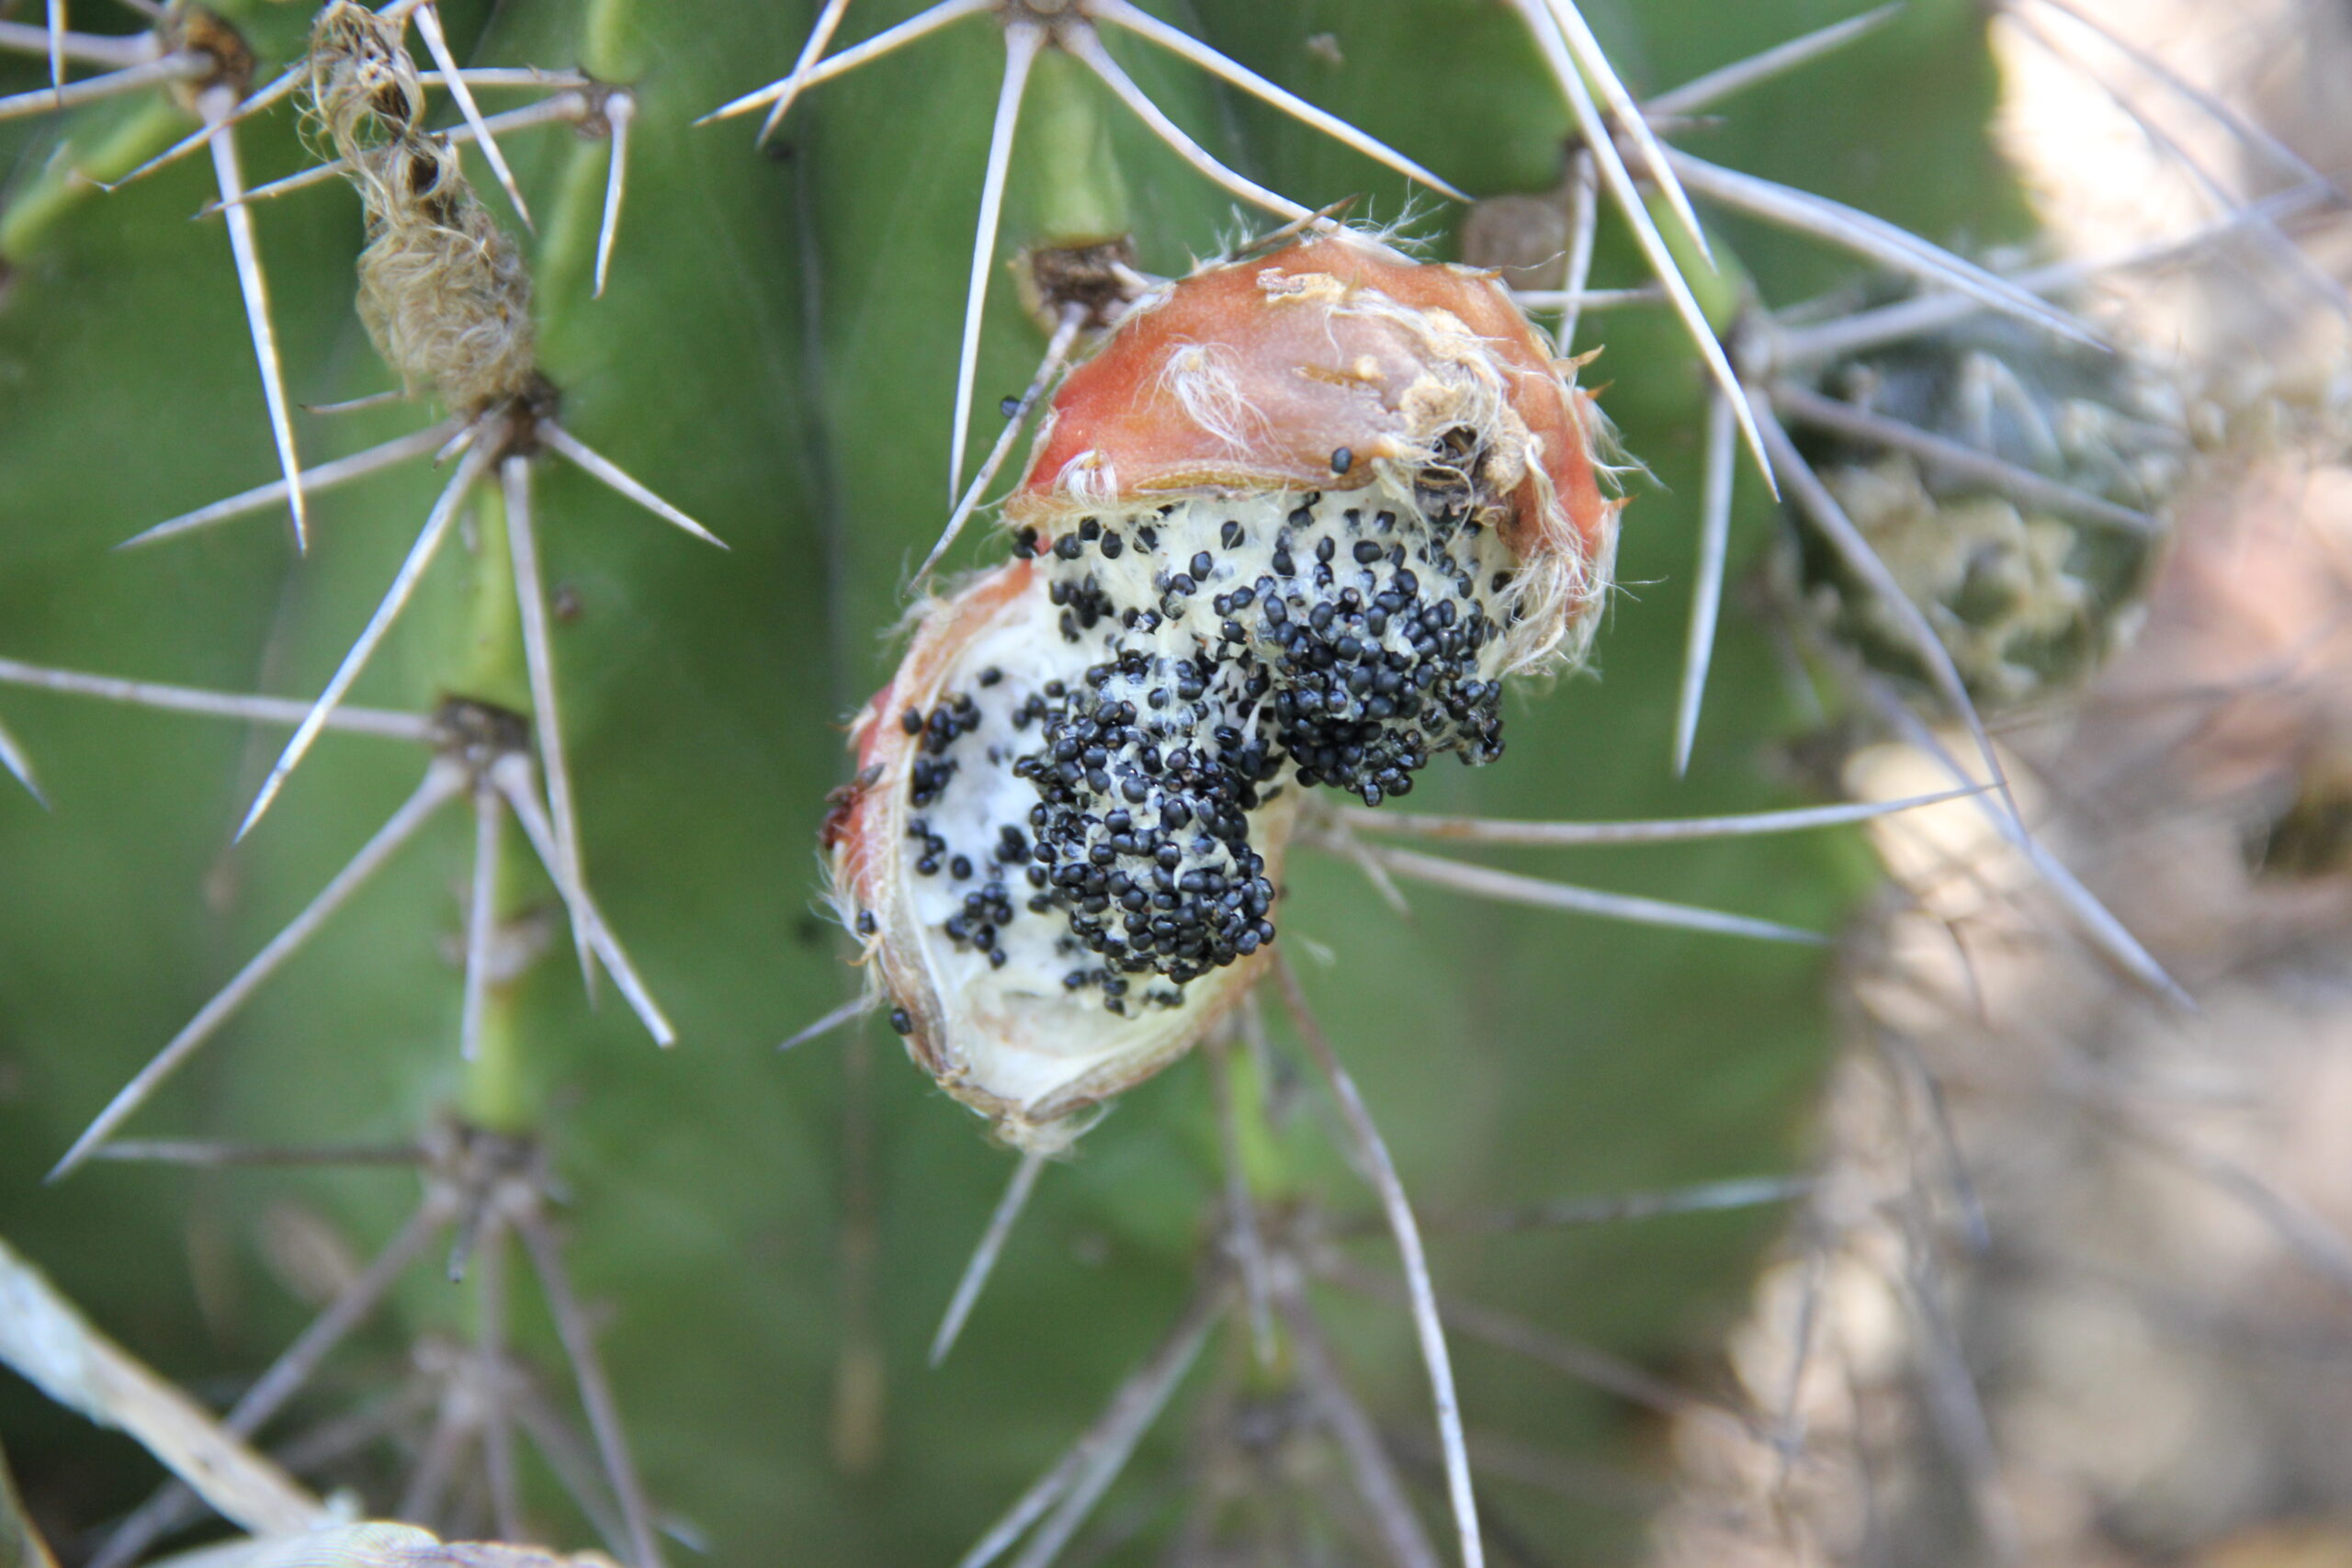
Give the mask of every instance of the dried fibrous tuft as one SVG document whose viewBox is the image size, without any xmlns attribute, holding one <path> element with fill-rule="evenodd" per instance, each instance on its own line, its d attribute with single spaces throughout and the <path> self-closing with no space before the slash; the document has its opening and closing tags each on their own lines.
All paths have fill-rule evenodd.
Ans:
<svg viewBox="0 0 2352 1568">
<path fill-rule="evenodd" d="M 455 150 L 435 139 L 362 154 L 362 191 L 371 239 L 359 258 L 358 312 L 375 344 L 411 389 L 430 385 L 447 407 L 468 412 L 524 393 L 536 374 L 529 272 L 514 243 L 492 220 L 464 179 Z"/>
<path fill-rule="evenodd" d="M 310 55 L 311 111 L 361 197 L 369 240 L 359 259 L 358 312 L 373 342 L 412 392 L 428 387 L 448 408 L 469 413 L 527 394 L 537 379 L 530 277 L 518 248 L 490 217 L 463 175 L 457 149 L 422 128 L 424 95 L 416 69 L 401 44 L 398 27 L 359 6 L 339 0 L 321 14 Z"/>
<path fill-rule="evenodd" d="M 1601 495 L 1597 412 L 1490 276 L 1411 261 L 1363 237 L 1343 233 L 1204 268 L 1137 303 L 1057 396 L 1008 511 L 1017 558 L 917 609 L 908 656 L 853 732 L 859 772 L 827 826 L 839 912 L 863 940 L 873 982 L 918 1061 L 1016 1144 L 1051 1149 L 1071 1137 L 1084 1112 L 1175 1060 L 1240 998 L 1271 954 L 1283 858 L 1304 790 L 1329 784 L 1377 806 L 1442 752 L 1478 763 L 1500 754 L 1503 678 L 1556 667 L 1584 650 L 1606 592 L 1620 503 Z"/>
<path fill-rule="evenodd" d="M 348 157 L 360 149 L 383 147 L 418 132 L 427 103 L 421 77 L 401 39 L 405 23 L 395 23 L 350 0 L 333 0 L 315 20 L 306 62 L 308 76 L 307 106 L 318 131 L 339 156 Z"/>
</svg>

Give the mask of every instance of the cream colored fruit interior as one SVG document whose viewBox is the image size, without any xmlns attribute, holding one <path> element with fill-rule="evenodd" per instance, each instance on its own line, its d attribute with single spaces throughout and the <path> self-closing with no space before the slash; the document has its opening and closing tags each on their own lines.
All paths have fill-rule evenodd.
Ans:
<svg viewBox="0 0 2352 1568">
<path fill-rule="evenodd" d="M 967 692 L 982 697 L 979 726 L 957 739 L 951 753 L 959 765 L 938 797 L 921 808 L 909 805 L 904 766 L 880 783 L 893 803 L 883 819 L 898 830 L 887 851 L 889 878 L 904 897 L 895 939 L 913 954 L 937 1001 L 933 1043 L 950 1083 L 979 1091 L 1029 1119 L 1047 1117 L 1141 1077 L 1192 1043 L 1219 1006 L 1231 970 L 1193 981 L 1175 1006 L 1146 1003 L 1125 1019 L 1109 1012 L 1094 987 L 1072 991 L 1063 976 L 1101 962 L 1074 940 L 1060 911 L 1031 912 L 1025 860 L 990 867 L 975 852 L 1000 842 L 1007 825 L 1026 831 L 1037 793 L 1011 771 L 1014 757 L 1037 746 L 1038 727 L 1016 728 L 1011 716 L 1050 681 L 1078 682 L 1084 664 L 1061 637 L 1042 574 L 978 628 L 963 654 L 945 669 L 932 702 Z M 1001 968 L 970 945 L 958 945 L 942 930 L 992 873 L 1001 877 L 1019 917 L 1000 930 Z M 916 818 L 974 863 L 971 876 L 956 878 L 950 863 L 927 875 L 916 871 L 925 845 L 907 831 Z M 978 688 L 981 671 L 1001 671 L 997 685 Z"/>
</svg>

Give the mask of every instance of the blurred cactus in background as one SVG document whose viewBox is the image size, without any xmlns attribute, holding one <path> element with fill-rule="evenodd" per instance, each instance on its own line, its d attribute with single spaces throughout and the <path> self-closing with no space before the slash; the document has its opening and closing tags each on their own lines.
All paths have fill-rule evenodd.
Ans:
<svg viewBox="0 0 2352 1568">
<path fill-rule="evenodd" d="M 1577 1563 L 1781 1547 L 1870 1561 L 1822 1467 L 1807 1348 L 1849 1256 L 1919 1276 L 1984 1237 L 1934 1116 L 1858 1135 L 1852 1064 L 1922 927 L 1964 927 L 1893 838 L 1920 807 L 2114 1009 L 2165 1019 L 2206 976 L 2142 882 L 2076 874 L 2026 720 L 2065 727 L 2135 626 L 2188 497 L 2334 426 L 2326 370 L 2264 378 L 2102 304 L 2111 259 L 2072 230 L 2052 246 L 1995 139 L 1995 37 L 2087 26 L 2059 0 L 944 0 L 276 3 L 0 2 L 0 760 L 25 787 L 0 800 L 0 1351 L 30 1382 L 1 1383 L 0 1562 L 149 1562 L 220 1538 L 236 1563 L 450 1560 L 770 1562 Z M 2290 228 L 2338 198 L 2285 156 L 2122 256 L 2320 289 Z M 1963 1449 L 1955 1553 L 2015 1547 L 1995 1440 L 1959 1348 L 1921 1362 Z M 2276 862 L 2327 866 L 2332 773 L 2315 762 L 2265 820 Z M 974 846 L 921 818 L 957 772 L 1016 832 Z M 1035 584 L 1035 627 L 968 671 L 969 616 Z M 1275 335 L 1285 290 L 1316 300 L 1332 359 Z M 1152 887 L 1213 935 L 1132 944 Z M 1793 1302 L 1794 1366 L 1758 1376 L 1758 1324 Z M 1906 1047 L 1904 1082 L 1932 1102 L 1951 1054 Z M 1234 279 L 1263 312 L 1181 313 Z M 1932 1287 L 1910 1344 L 1957 1347 Z"/>
</svg>

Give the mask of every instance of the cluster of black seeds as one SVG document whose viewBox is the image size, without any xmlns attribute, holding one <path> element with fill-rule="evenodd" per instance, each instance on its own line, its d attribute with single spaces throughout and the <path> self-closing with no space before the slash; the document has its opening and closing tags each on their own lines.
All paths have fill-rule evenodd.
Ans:
<svg viewBox="0 0 2352 1568">
<path fill-rule="evenodd" d="M 1272 939 L 1272 886 L 1250 840 L 1249 814 L 1262 803 L 1259 786 L 1279 773 L 1282 760 L 1261 739 L 1226 726 L 1186 745 L 1182 726 L 1139 711 L 1131 694 L 1168 685 L 1167 661 L 1128 649 L 1119 662 L 1091 668 L 1087 682 L 1045 726 L 1046 749 L 1016 760 L 1013 771 L 1037 789 L 1041 803 L 1031 811 L 1035 860 L 1046 874 L 1050 898 L 1067 913 L 1073 934 L 1113 964 L 1131 972 L 1156 970 L 1180 985 L 1254 951 Z"/>
<path fill-rule="evenodd" d="M 980 719 L 976 702 L 967 694 L 944 700 L 926 716 L 911 706 L 901 715 L 900 723 L 907 735 L 922 737 L 922 744 L 910 768 L 910 803 L 917 807 L 931 805 L 944 792 L 958 763 L 944 754 L 956 739 L 978 726 Z"/>
<path fill-rule="evenodd" d="M 917 820 L 918 872 L 975 882 L 940 930 L 1001 967 L 1004 929 L 1022 915 L 1059 917 L 1052 951 L 1079 961 L 1061 976 L 1069 990 L 1098 988 L 1111 1011 L 1127 1012 L 1133 975 L 1163 976 L 1143 998 L 1172 1007 L 1185 984 L 1270 943 L 1275 891 L 1252 837 L 1252 816 L 1289 784 L 1333 784 L 1372 805 L 1410 790 L 1414 773 L 1442 752 L 1481 762 L 1500 753 L 1499 682 L 1480 670 L 1498 636 L 1510 561 L 1468 446 L 1422 475 L 1410 503 L 1358 504 L 1368 492 L 1293 493 L 1229 501 L 1189 500 L 1143 512 L 1085 518 L 1046 545 L 1029 528 L 1016 538 L 1015 554 L 1040 561 L 1058 640 L 1085 663 L 1081 676 L 1030 687 L 988 668 L 976 680 L 1015 739 L 989 741 L 988 760 L 1035 791 L 1024 823 L 993 825 L 997 841 L 956 852 Z M 902 721 L 922 741 L 909 786 L 913 806 L 935 802 L 956 776 L 956 744 L 982 722 L 968 693 Z M 1017 875 L 1031 889 L 1016 911 L 1008 889 Z"/>
<path fill-rule="evenodd" d="M 1374 805 L 1410 791 L 1411 774 L 1443 751 L 1480 763 L 1500 755 L 1499 682 L 1479 678 L 1479 655 L 1501 629 L 1488 615 L 1468 545 L 1486 528 L 1475 515 L 1404 529 L 1394 510 L 1317 507 L 1313 497 L 1286 515 L 1271 563 L 1272 570 L 1214 603 L 1221 616 L 1256 613 L 1252 624 L 1227 619 L 1260 650 L 1274 680 L 1274 739 L 1296 761 L 1301 784 L 1329 783 Z M 1509 585 L 1499 571 L 1487 585 L 1488 597 Z"/>
</svg>

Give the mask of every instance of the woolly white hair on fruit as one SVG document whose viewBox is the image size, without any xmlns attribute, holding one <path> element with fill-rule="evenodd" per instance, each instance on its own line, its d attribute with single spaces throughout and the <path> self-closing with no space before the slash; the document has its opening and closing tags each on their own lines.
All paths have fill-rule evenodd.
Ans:
<svg viewBox="0 0 2352 1568">
<path fill-rule="evenodd" d="M 1053 1150 L 1076 1134 L 1086 1112 L 1178 1058 L 1247 991 L 1270 954 L 1283 851 L 1303 790 L 1330 784 L 1376 806 L 1442 751 L 1484 762 L 1500 752 L 1500 681 L 1581 658 L 1608 588 L 1620 502 L 1604 497 L 1594 456 L 1600 413 L 1490 274 L 1412 261 L 1363 236 L 1336 232 L 1200 270 L 1140 303 L 1063 387 L 1039 431 L 1027 476 L 1007 505 L 1018 558 L 918 608 L 905 660 L 853 728 L 858 773 L 826 825 L 836 908 L 862 942 L 870 982 L 920 1065 L 1018 1146 Z"/>
</svg>

